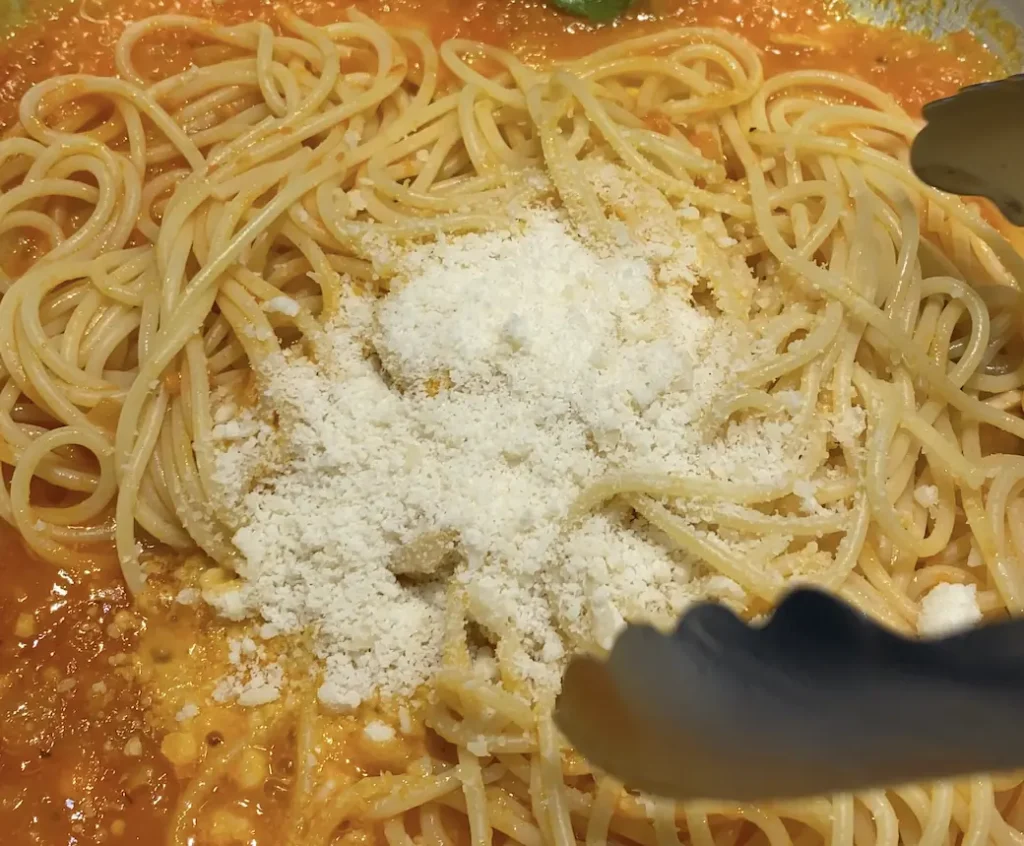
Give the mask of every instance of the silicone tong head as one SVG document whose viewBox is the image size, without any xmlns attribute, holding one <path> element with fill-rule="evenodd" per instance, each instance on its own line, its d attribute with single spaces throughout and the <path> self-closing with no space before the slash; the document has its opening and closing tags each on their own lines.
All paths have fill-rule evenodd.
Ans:
<svg viewBox="0 0 1024 846">
<path fill-rule="evenodd" d="M 919 132 L 911 146 L 910 164 L 919 179 L 932 187 L 952 194 L 985 197 L 993 202 L 1008 221 L 1017 226 L 1024 226 L 1024 73 L 999 80 L 968 86 L 952 96 L 927 104 L 922 111 L 927 125 Z"/>
<path fill-rule="evenodd" d="M 702 602 L 686 612 L 671 635 L 643 626 L 627 625 L 606 658 L 577 657 L 569 665 L 554 716 L 563 733 L 592 764 L 633 788 L 666 798 L 732 801 L 767 801 L 851 791 L 1024 767 L 1024 620 L 1008 620 L 936 640 L 911 640 L 877 624 L 837 598 L 803 587 L 787 595 L 764 626 L 747 624 L 724 607 Z"/>
</svg>

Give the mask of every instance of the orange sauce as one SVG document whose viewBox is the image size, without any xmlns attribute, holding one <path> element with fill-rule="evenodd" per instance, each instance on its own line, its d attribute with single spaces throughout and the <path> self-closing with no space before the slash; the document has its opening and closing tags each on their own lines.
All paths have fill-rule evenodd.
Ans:
<svg viewBox="0 0 1024 846">
<path fill-rule="evenodd" d="M 144 698 L 123 666 L 135 634 L 118 623 L 129 603 L 115 566 L 94 563 L 69 574 L 30 557 L 11 528 L 0 522 L 0 837 L 5 844 L 146 844 L 163 843 L 179 783 L 159 751 L 159 739 L 146 723 Z M 531 62 L 566 57 L 671 23 L 724 27 L 742 34 L 760 48 L 768 74 L 810 66 L 856 74 L 893 94 L 912 113 L 925 102 L 1000 73 L 997 61 L 968 34 L 955 35 L 938 45 L 898 31 L 876 31 L 845 19 L 839 6 L 817 0 L 651 0 L 622 23 L 597 27 L 556 14 L 541 0 L 355 0 L 356 7 L 388 23 L 417 26 L 437 40 L 454 36 L 477 39 L 514 50 Z M 33 83 L 67 72 L 112 74 L 114 43 L 127 22 L 162 12 L 205 16 L 224 23 L 272 17 L 273 5 L 263 0 L 85 0 L 69 0 L 0 41 L 0 126 L 14 123 L 20 98 Z M 296 0 L 290 5 L 300 15 L 318 24 L 339 19 L 349 0 Z"/>
<path fill-rule="evenodd" d="M 132 681 L 130 659 L 135 633 L 126 620 L 129 601 L 115 564 L 85 564 L 73 574 L 36 560 L 24 548 L 14 529 L 0 522 L 0 698 L 0 838 L 8 844 L 96 844 L 109 842 L 150 846 L 179 790 L 145 723 L 145 703 Z"/>
<path fill-rule="evenodd" d="M 543 0 L 294 0 L 289 6 L 299 15 L 317 24 L 338 20 L 351 5 L 386 23 L 410 25 L 430 33 L 435 40 L 455 37 L 472 38 L 511 49 L 533 62 L 576 55 L 622 38 L 674 24 L 724 27 L 743 35 L 761 49 L 767 73 L 810 67 L 853 73 L 886 89 L 914 113 L 927 101 L 950 94 L 965 84 L 989 78 L 1001 72 L 997 60 L 968 33 L 953 34 L 940 45 L 898 30 L 875 30 L 847 19 L 838 0 L 640 0 L 630 17 L 615 24 L 597 26 L 558 14 Z M 83 0 L 68 0 L 0 43 L 0 122 L 11 123 L 21 96 L 34 83 L 65 73 L 113 73 L 113 46 L 126 23 L 164 11 L 206 17 L 225 23 L 272 18 L 275 4 L 258 0 Z M 89 20 L 78 16 L 79 7 L 86 9 Z"/>
</svg>

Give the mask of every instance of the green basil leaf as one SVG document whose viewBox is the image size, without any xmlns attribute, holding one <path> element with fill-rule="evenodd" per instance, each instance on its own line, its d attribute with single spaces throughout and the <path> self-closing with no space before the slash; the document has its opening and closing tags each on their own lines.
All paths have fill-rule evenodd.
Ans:
<svg viewBox="0 0 1024 846">
<path fill-rule="evenodd" d="M 554 6 L 567 13 L 599 22 L 610 21 L 627 10 L 634 0 L 552 0 Z"/>
</svg>

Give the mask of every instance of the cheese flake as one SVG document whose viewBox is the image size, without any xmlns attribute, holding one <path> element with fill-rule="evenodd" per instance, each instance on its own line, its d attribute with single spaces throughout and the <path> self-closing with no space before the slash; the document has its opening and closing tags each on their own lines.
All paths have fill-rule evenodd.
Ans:
<svg viewBox="0 0 1024 846">
<path fill-rule="evenodd" d="M 977 589 L 975 585 L 969 585 L 950 583 L 940 583 L 930 590 L 922 599 L 918 620 L 918 630 L 923 635 L 931 637 L 947 635 L 974 626 L 983 618 L 977 600 Z"/>
</svg>

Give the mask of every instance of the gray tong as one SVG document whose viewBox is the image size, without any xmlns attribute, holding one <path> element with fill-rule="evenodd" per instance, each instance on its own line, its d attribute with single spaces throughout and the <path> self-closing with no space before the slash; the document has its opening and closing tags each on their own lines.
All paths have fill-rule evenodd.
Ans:
<svg viewBox="0 0 1024 846">
<path fill-rule="evenodd" d="M 780 800 L 1024 768 L 1024 619 L 998 622 L 939 640 L 910 640 L 883 628 L 832 596 L 801 588 L 787 595 L 764 626 L 749 626 L 724 607 L 700 603 L 682 617 L 675 632 L 666 636 L 647 626 L 627 625 L 606 658 L 576 657 L 568 667 L 554 717 L 564 734 L 589 761 L 630 787 L 664 798 L 734 801 Z M 920 180 L 944 192 L 989 198 L 1013 225 L 1024 226 L 1024 74 L 971 87 L 924 107 L 925 125 L 911 146 L 911 166 Z"/>
<path fill-rule="evenodd" d="M 556 708 L 555 720 L 569 741 L 595 765 L 633 788 L 667 798 L 736 801 L 781 800 L 1024 767 L 1024 620 L 1007 620 L 937 640 L 911 640 L 884 628 L 828 594 L 803 587 L 787 595 L 764 626 L 749 625 L 722 606 L 702 602 L 684 614 L 673 634 L 663 634 L 648 626 L 630 625 L 620 634 L 607 658 L 577 657 L 569 664 Z"/>
<path fill-rule="evenodd" d="M 1024 73 L 1004 79 L 966 87 L 953 96 L 927 104 L 922 111 L 927 124 L 916 136 L 911 148 L 911 166 L 919 179 L 937 189 L 960 195 L 985 197 L 993 202 L 1011 224 L 1024 227 Z"/>
</svg>

